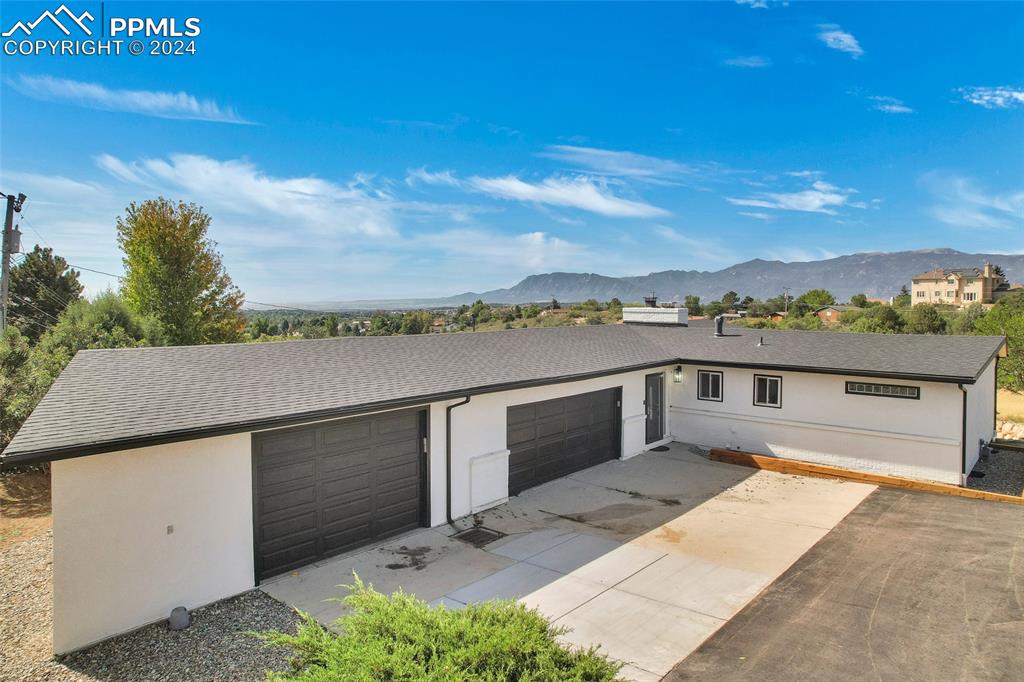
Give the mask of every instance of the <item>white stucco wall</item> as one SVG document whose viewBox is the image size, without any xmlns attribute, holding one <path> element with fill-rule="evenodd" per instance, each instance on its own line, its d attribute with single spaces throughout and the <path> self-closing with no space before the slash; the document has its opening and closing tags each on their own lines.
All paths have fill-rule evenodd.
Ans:
<svg viewBox="0 0 1024 682">
<path fill-rule="evenodd" d="M 712 447 L 729 448 L 873 472 L 960 484 L 962 409 L 962 394 L 957 385 L 806 373 L 759 371 L 736 368 L 685 366 L 683 383 L 671 385 L 671 432 L 676 440 Z M 851 380 L 920 386 L 921 400 L 899 399 L 845 394 L 845 382 Z M 753 406 L 753 374 L 782 375 L 782 408 Z M 723 372 L 724 388 L 723 403 L 697 400 L 696 376 L 699 368 Z"/>
<path fill-rule="evenodd" d="M 994 359 L 979 377 L 975 384 L 966 386 L 968 397 L 966 452 L 966 462 L 965 473 L 969 474 L 977 463 L 980 453 L 980 441 L 988 442 L 995 436 L 994 429 L 996 363 Z"/>
<path fill-rule="evenodd" d="M 645 410 L 644 405 L 645 375 L 662 372 L 665 376 L 666 395 L 664 403 L 668 407 L 668 388 L 671 384 L 671 365 L 664 368 L 619 374 L 587 380 L 473 396 L 469 404 L 455 408 L 452 413 L 452 517 L 457 518 L 503 502 L 508 497 L 508 452 L 506 443 L 507 407 L 615 387 L 622 387 L 622 458 L 634 456 L 654 446 L 671 440 L 668 415 L 665 420 L 665 438 L 655 443 L 645 444 Z M 445 496 L 445 408 L 459 400 L 431 404 L 430 425 L 431 525 L 446 523 Z"/>
<path fill-rule="evenodd" d="M 177 605 L 193 608 L 248 590 L 254 585 L 250 434 L 239 434 L 56 461 L 52 464 L 54 652 L 64 653 L 163 618 Z"/>
</svg>

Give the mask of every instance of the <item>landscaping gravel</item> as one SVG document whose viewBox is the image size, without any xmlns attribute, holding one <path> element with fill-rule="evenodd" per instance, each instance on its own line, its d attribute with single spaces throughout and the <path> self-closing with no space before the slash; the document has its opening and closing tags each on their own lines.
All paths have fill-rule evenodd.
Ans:
<svg viewBox="0 0 1024 682">
<path fill-rule="evenodd" d="M 1019 496 L 1024 494 L 1024 450 L 994 448 L 989 455 L 979 460 L 967 482 L 967 487 L 974 489 Z M 977 477 L 978 473 L 985 474 Z"/>
<path fill-rule="evenodd" d="M 166 622 L 157 623 L 56 660 L 52 656 L 51 624 L 52 620 L 52 537 L 49 533 L 14 545 L 0 553 L 0 681 L 47 680 L 97 680 L 125 682 L 159 680 L 261 680 L 266 669 L 287 670 L 287 651 L 269 648 L 245 632 L 272 630 L 293 631 L 298 619 L 292 610 L 258 590 L 194 611 L 192 627 L 176 632 L 168 629 Z"/>
</svg>

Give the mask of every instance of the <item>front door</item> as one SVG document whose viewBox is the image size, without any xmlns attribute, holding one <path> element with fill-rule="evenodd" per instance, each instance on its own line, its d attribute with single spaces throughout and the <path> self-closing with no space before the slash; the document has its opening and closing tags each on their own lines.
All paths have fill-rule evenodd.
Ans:
<svg viewBox="0 0 1024 682">
<path fill-rule="evenodd" d="M 646 443 L 651 443 L 660 440 L 664 437 L 664 407 L 663 403 L 664 385 L 664 377 L 662 373 L 646 375 L 645 407 L 646 411 Z"/>
</svg>

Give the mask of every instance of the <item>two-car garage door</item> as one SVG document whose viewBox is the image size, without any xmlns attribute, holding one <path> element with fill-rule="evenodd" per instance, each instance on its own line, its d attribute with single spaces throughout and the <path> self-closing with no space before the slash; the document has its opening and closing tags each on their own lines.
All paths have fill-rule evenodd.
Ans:
<svg viewBox="0 0 1024 682">
<path fill-rule="evenodd" d="M 509 494 L 516 494 L 528 488 L 615 458 L 620 457 L 621 389 L 614 388 L 556 399 L 514 406 L 507 409 L 507 446 L 509 450 Z"/>
<path fill-rule="evenodd" d="M 366 543 L 418 527 L 426 522 L 425 409 L 390 412 L 256 434 L 253 438 L 255 477 L 254 515 L 256 574 L 260 579 L 337 554 Z"/>
</svg>

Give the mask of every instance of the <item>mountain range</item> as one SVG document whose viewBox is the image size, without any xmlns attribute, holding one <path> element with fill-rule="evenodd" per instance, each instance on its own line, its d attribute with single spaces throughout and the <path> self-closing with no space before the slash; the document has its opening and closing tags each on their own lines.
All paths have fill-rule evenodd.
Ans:
<svg viewBox="0 0 1024 682">
<path fill-rule="evenodd" d="M 871 297 L 886 298 L 896 295 L 904 285 L 909 288 L 912 276 L 935 268 L 982 267 L 986 261 L 1000 266 L 1011 282 L 1024 280 L 1024 255 L 968 253 L 946 248 L 913 251 L 856 253 L 817 261 L 789 262 L 754 259 L 716 271 L 668 270 L 639 276 L 611 277 L 593 273 L 555 272 L 528 276 L 512 287 L 481 292 L 467 292 L 443 298 L 423 299 L 339 301 L 293 304 L 297 307 L 321 310 L 393 309 L 454 306 L 482 299 L 489 303 L 513 303 L 548 302 L 553 297 L 562 302 L 577 302 L 592 298 L 603 302 L 616 297 L 625 302 L 640 300 L 653 292 L 662 302 L 682 301 L 686 295 L 698 295 L 704 301 L 719 299 L 728 290 L 762 299 L 780 295 L 787 286 L 794 297 L 812 288 L 826 288 L 842 301 L 859 292 Z"/>
</svg>

